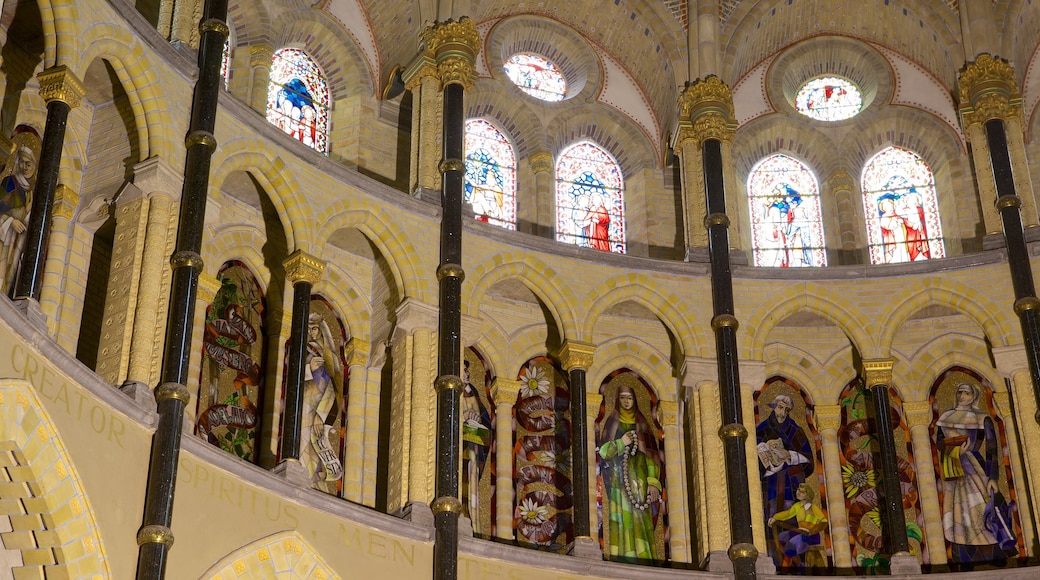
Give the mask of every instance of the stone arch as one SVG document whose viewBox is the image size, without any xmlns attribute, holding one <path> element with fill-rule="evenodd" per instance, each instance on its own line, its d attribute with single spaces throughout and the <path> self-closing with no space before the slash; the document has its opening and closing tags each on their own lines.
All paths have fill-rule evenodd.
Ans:
<svg viewBox="0 0 1040 580">
<path fill-rule="evenodd" d="M 30 383 L 20 379 L 1 378 L 0 383 L 0 458 L 10 479 L 4 499 L 21 499 L 3 502 L 0 514 L 10 517 L 22 517 L 23 522 L 31 522 L 30 528 L 3 534 L 5 544 L 22 542 L 35 552 L 48 553 L 43 559 L 38 553 L 34 560 L 46 559 L 57 564 L 29 564 L 17 569 L 27 576 L 43 577 L 51 574 L 111 578 L 106 552 L 91 504 L 81 484 L 81 479 L 56 426 Z"/>
<path fill-rule="evenodd" d="M 76 56 L 82 52 L 82 40 L 80 26 L 83 19 L 75 2 L 66 2 L 59 0 L 38 0 L 40 12 L 43 17 L 43 26 L 45 34 L 45 54 L 44 69 L 63 64 L 72 66 Z"/>
<path fill-rule="evenodd" d="M 645 133 L 632 121 L 620 113 L 597 104 L 585 104 L 576 107 L 566 115 L 561 115 L 546 127 L 547 143 L 554 160 L 558 160 L 560 153 L 569 146 L 584 140 L 590 140 L 613 156 L 620 167 L 626 183 L 642 169 L 659 165 L 653 144 Z"/>
<path fill-rule="evenodd" d="M 510 350 L 505 356 L 515 358 L 508 358 L 503 367 L 500 367 L 506 378 L 514 379 L 532 358 L 540 356 L 549 356 L 546 349 L 545 330 L 541 324 L 537 326 L 530 326 L 517 333 L 510 336 Z"/>
<path fill-rule="evenodd" d="M 833 154 L 839 146 L 817 121 L 790 116 L 769 115 L 752 121 L 740 128 L 740 136 L 735 141 L 732 153 L 733 161 L 738 180 L 745 186 L 752 168 L 760 161 L 776 153 L 782 153 L 798 160 L 810 168 L 821 183 L 837 168 L 838 157 Z"/>
<path fill-rule="evenodd" d="M 1014 330 L 1008 321 L 1000 321 L 990 313 L 1000 312 L 1001 308 L 984 295 L 982 290 L 969 287 L 962 283 L 942 278 L 930 278 L 905 289 L 892 297 L 889 303 L 898 305 L 882 319 L 887 321 L 879 337 L 878 346 L 883 350 L 890 350 L 899 326 L 912 315 L 926 306 L 941 305 L 954 309 L 970 318 L 983 329 L 984 334 L 996 346 L 1009 345 L 1014 338 Z"/>
<path fill-rule="evenodd" d="M 929 393 L 928 391 L 937 377 L 950 368 L 956 366 L 967 368 L 989 381 L 991 385 L 1002 385 L 1003 378 L 999 371 L 994 368 L 988 357 L 988 353 L 984 351 L 985 345 L 980 345 L 982 352 L 960 349 L 952 349 L 950 343 L 956 336 L 944 335 L 935 339 L 924 345 L 906 365 L 897 365 L 893 368 L 894 382 L 908 385 L 913 384 L 924 386 L 924 391 L 914 393 L 916 401 L 922 396 L 926 399 Z"/>
<path fill-rule="evenodd" d="M 245 578 L 287 580 L 304 580 L 314 578 L 326 578 L 332 580 L 337 580 L 341 578 L 321 555 L 298 531 L 290 530 L 281 532 L 259 539 L 232 552 L 217 562 L 200 576 L 200 580 L 237 580 Z"/>
<path fill-rule="evenodd" d="M 518 160 L 527 158 L 536 152 L 547 150 L 544 123 L 526 103 L 518 102 L 502 96 L 502 92 L 495 82 L 480 78 L 467 95 L 467 104 L 466 119 L 484 118 L 497 125 L 510 140 Z"/>
<path fill-rule="evenodd" d="M 356 290 L 356 283 L 338 264 L 329 262 L 320 280 L 313 287 L 312 294 L 318 294 L 326 298 L 333 306 L 337 314 L 344 323 L 350 336 L 370 341 L 371 317 L 371 307 Z"/>
<path fill-rule="evenodd" d="M 578 336 L 576 322 L 573 314 L 576 310 L 575 299 L 569 297 L 555 282 L 557 276 L 555 270 L 538 258 L 525 252 L 511 252 L 497 256 L 492 260 L 486 261 L 475 268 L 473 277 L 476 281 L 469 300 L 464 302 L 463 313 L 476 316 L 485 295 L 494 284 L 509 278 L 516 278 L 534 294 L 551 313 L 555 322 L 564 337 Z"/>
<path fill-rule="evenodd" d="M 666 294 L 654 278 L 646 274 L 628 273 L 602 282 L 591 290 L 581 305 L 581 309 L 586 312 L 581 334 L 577 338 L 587 340 L 591 338 L 596 324 L 607 309 L 623 301 L 631 301 L 645 307 L 654 313 L 680 344 L 683 355 L 696 353 L 700 356 L 705 356 L 704 349 L 715 345 L 699 344 L 690 330 L 692 325 L 677 306 L 683 303 L 678 297 L 670 293 Z"/>
<path fill-rule="evenodd" d="M 839 390 L 829 399 L 825 393 L 827 389 L 826 377 L 828 368 L 824 361 L 819 361 L 813 354 L 794 346 L 787 344 L 779 344 L 770 347 L 765 363 L 765 378 L 781 376 L 797 383 L 803 392 L 807 394 L 812 404 L 829 404 L 828 400 L 837 399 Z M 757 393 L 764 385 L 751 385 Z M 805 366 L 805 361 L 810 362 L 809 366 Z M 840 385 L 847 383 L 850 378 Z"/>
<path fill-rule="evenodd" d="M 322 213 L 314 218 L 314 223 L 321 225 L 309 228 L 316 231 L 332 233 L 344 228 L 356 228 L 376 247 L 386 260 L 393 275 L 395 285 L 402 299 L 410 297 L 429 303 L 436 303 L 436 286 L 432 289 L 422 281 L 426 278 L 419 276 L 421 266 L 418 252 L 406 232 L 395 218 L 386 211 L 385 206 L 374 206 L 371 201 L 345 200 L 331 205 Z M 322 248 L 328 240 L 321 240 Z"/>
<path fill-rule="evenodd" d="M 221 266 L 231 260 L 238 260 L 245 264 L 261 285 L 266 295 L 273 281 L 273 276 L 259 247 L 246 241 L 259 238 L 263 239 L 266 234 L 260 229 L 254 226 L 237 224 L 222 228 L 216 231 L 202 248 L 205 271 L 215 278 Z"/>
<path fill-rule="evenodd" d="M 672 367 L 667 353 L 663 353 L 648 343 L 632 337 L 625 337 L 612 340 L 598 345 L 592 366 L 587 373 L 587 385 L 597 388 L 609 374 L 622 368 L 628 368 L 642 377 L 660 399 L 676 401 L 678 394 L 668 387 L 677 385 L 674 375 L 670 372 Z"/>
<path fill-rule="evenodd" d="M 871 320 L 864 315 L 848 297 L 813 283 L 806 283 L 802 285 L 793 285 L 765 300 L 748 319 L 746 327 L 749 333 L 747 343 L 750 353 L 741 353 L 742 358 L 761 360 L 764 347 L 769 334 L 782 320 L 799 311 L 807 311 L 818 315 L 836 324 L 845 334 L 856 348 L 865 356 L 874 356 L 875 347 L 874 342 L 865 330 L 872 326 Z"/>
<path fill-rule="evenodd" d="M 256 151 L 256 140 L 235 139 L 219 147 L 212 163 L 211 192 L 219 199 L 221 186 L 231 173 L 238 171 L 247 172 L 255 179 L 276 209 L 285 235 L 288 248 L 295 248 L 307 250 L 314 244 L 312 230 L 313 218 L 308 216 L 305 202 L 296 194 L 302 190 L 294 174 L 287 166 L 282 158 L 267 151 Z"/>
<path fill-rule="evenodd" d="M 342 25 L 334 25 L 329 17 L 316 10 L 303 9 L 285 13 L 279 16 L 281 27 L 274 46 L 275 50 L 288 46 L 303 48 L 318 65 L 326 77 L 329 87 L 331 101 L 337 101 L 345 97 L 362 94 L 373 98 L 380 83 L 375 70 L 370 69 L 369 62 L 356 45 L 353 38 Z"/>
<path fill-rule="evenodd" d="M 273 28 L 270 14 L 262 2 L 258 0 L 247 0 L 243 1 L 230 3 L 228 7 L 228 22 L 234 27 L 236 41 L 238 46 L 251 45 L 257 43 L 270 43 L 270 32 Z"/>
<path fill-rule="evenodd" d="M 504 378 L 509 378 L 508 352 L 505 347 L 510 346 L 510 339 L 503 331 L 501 326 L 492 320 L 490 325 L 485 325 L 481 337 L 470 346 L 478 350 L 484 357 L 487 364 L 492 370 L 492 377 L 502 376 Z"/>
</svg>

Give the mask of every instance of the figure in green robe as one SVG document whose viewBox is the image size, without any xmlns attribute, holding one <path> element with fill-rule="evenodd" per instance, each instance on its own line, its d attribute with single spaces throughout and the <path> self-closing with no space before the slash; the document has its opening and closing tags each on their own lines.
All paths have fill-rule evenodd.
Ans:
<svg viewBox="0 0 1040 580">
<path fill-rule="evenodd" d="M 627 386 L 621 386 L 617 393 L 617 401 L 613 411 L 603 422 L 597 441 L 603 485 L 604 519 L 604 540 L 607 545 L 610 559 L 619 561 L 662 560 L 665 555 L 658 550 L 655 534 L 663 509 L 662 459 L 654 429 L 637 407 L 633 390 Z"/>
</svg>

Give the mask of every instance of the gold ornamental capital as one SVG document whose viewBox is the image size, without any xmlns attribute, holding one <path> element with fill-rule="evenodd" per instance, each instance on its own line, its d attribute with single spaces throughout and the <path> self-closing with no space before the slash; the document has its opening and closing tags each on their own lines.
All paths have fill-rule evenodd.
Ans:
<svg viewBox="0 0 1040 580">
<path fill-rule="evenodd" d="M 522 383 L 518 380 L 507 379 L 502 377 L 496 377 L 493 381 L 491 387 L 491 395 L 496 405 L 507 405 L 511 406 L 516 403 Z"/>
<path fill-rule="evenodd" d="M 371 348 L 370 342 L 353 336 L 347 343 L 345 350 L 345 357 L 348 367 L 359 366 L 363 367 L 367 365 Z"/>
<path fill-rule="evenodd" d="M 550 173 L 553 171 L 554 161 L 552 154 L 546 151 L 540 151 L 531 155 L 529 159 L 532 170 L 535 173 Z"/>
<path fill-rule="evenodd" d="M 708 139 L 715 139 L 725 142 L 732 142 L 736 129 L 734 108 L 731 89 L 716 75 L 708 75 L 687 85 L 679 97 L 678 101 L 680 128 L 677 136 L 683 139 L 694 138 L 699 144 Z"/>
<path fill-rule="evenodd" d="M 568 340 L 564 342 L 559 355 L 561 363 L 566 371 L 570 371 L 574 369 L 587 370 L 592 366 L 594 356 L 596 348 L 595 345 L 571 340 Z"/>
<path fill-rule="evenodd" d="M 817 428 L 821 431 L 835 431 L 840 427 L 841 409 L 840 405 L 815 405 L 814 410 L 815 420 Z"/>
<path fill-rule="evenodd" d="M 1017 87 L 1017 82 L 1014 70 L 1007 60 L 984 53 L 978 56 L 975 61 L 967 63 L 960 73 L 958 79 L 959 98 L 962 123 L 965 128 L 995 119 L 1022 118 L 1022 99 Z"/>
<path fill-rule="evenodd" d="M 661 423 L 663 427 L 673 426 L 677 426 L 678 422 L 678 403 L 674 401 L 662 400 L 659 403 L 660 415 Z"/>
<path fill-rule="evenodd" d="M 270 67 L 273 60 L 273 48 L 269 45 L 265 44 L 249 45 L 249 63 L 251 68 L 266 67 Z"/>
<path fill-rule="evenodd" d="M 425 28 L 420 34 L 420 40 L 427 50 L 434 54 L 440 79 L 445 86 L 454 83 L 460 84 L 469 89 L 475 80 L 475 70 L 474 61 L 481 47 L 481 38 L 473 21 L 467 17 L 463 17 L 458 20 L 450 20 L 433 24 Z"/>
<path fill-rule="evenodd" d="M 286 274 L 286 278 L 293 284 L 300 282 L 307 282 L 313 285 L 319 281 L 326 266 L 325 262 L 312 255 L 301 250 L 297 249 L 283 262 Z"/>
<path fill-rule="evenodd" d="M 404 81 L 406 90 L 410 91 L 414 93 L 422 84 L 425 79 L 434 79 L 438 84 L 438 91 L 440 82 L 439 75 L 436 63 L 432 55 L 427 52 L 419 56 L 402 74 L 402 80 Z"/>
<path fill-rule="evenodd" d="M 64 65 L 59 65 L 46 70 L 38 74 L 37 78 L 40 84 L 39 95 L 48 103 L 55 100 L 63 102 L 71 108 L 77 107 L 86 93 L 86 89 L 80 80 Z"/>
<path fill-rule="evenodd" d="M 892 358 L 885 358 L 881 359 L 866 359 L 862 361 L 862 366 L 867 389 L 877 385 L 891 386 L 893 374 L 892 370 L 896 361 Z"/>
<path fill-rule="evenodd" d="M 855 181 L 851 175 L 846 171 L 842 169 L 838 169 L 827 179 L 827 183 L 833 192 L 842 191 L 846 191 L 851 192 L 855 191 Z"/>
<path fill-rule="evenodd" d="M 70 221 L 72 220 L 79 205 L 80 197 L 78 193 L 69 187 L 63 184 L 58 184 L 55 190 L 52 216 L 55 218 L 62 218 Z"/>
<path fill-rule="evenodd" d="M 912 428 L 918 426 L 929 426 L 932 418 L 932 404 L 928 401 L 903 401 L 903 412 L 909 427 Z"/>
</svg>

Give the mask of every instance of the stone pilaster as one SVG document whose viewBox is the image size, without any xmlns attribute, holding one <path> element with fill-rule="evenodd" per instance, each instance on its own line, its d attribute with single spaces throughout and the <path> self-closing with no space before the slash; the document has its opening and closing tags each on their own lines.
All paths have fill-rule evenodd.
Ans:
<svg viewBox="0 0 1040 580">
<path fill-rule="evenodd" d="M 70 247 L 72 222 L 79 203 L 80 197 L 78 193 L 64 184 L 56 185 L 52 222 L 52 232 L 49 243 L 40 298 L 41 309 L 46 319 L 51 336 L 57 335 L 60 327 L 60 316 L 59 312 L 63 290 L 62 278 L 64 278 Z"/>
<path fill-rule="evenodd" d="M 367 341 L 353 336 L 345 347 L 345 352 L 348 369 L 345 458 L 343 497 L 356 503 L 363 503 L 364 457 L 364 435 L 366 430 L 378 427 L 368 424 L 365 411 L 368 363 L 372 345 Z"/>
<path fill-rule="evenodd" d="M 687 485 L 683 460 L 684 454 L 683 435 L 680 423 L 679 404 L 674 401 L 661 400 L 659 404 L 661 423 L 664 433 L 664 450 L 667 478 L 666 484 L 668 491 L 667 505 L 669 522 L 670 561 L 691 563 L 689 535 L 689 516 L 683 491 Z"/>
<path fill-rule="evenodd" d="M 270 72 L 273 61 L 273 48 L 267 44 L 254 44 L 249 47 L 249 64 L 251 72 L 249 104 L 255 111 L 266 115 L 270 78 Z"/>
<path fill-rule="evenodd" d="M 540 151 L 531 155 L 529 160 L 532 171 L 535 176 L 535 189 L 536 195 L 535 202 L 534 223 L 531 233 L 543 237 L 554 238 L 556 200 L 555 191 L 554 160 L 552 154 L 547 151 Z"/>
<path fill-rule="evenodd" d="M 816 405 L 814 410 L 816 426 L 822 439 L 823 466 L 830 526 L 833 566 L 837 568 L 849 568 L 853 566 L 842 476 L 840 449 L 837 433 L 840 423 L 841 406 L 836 405 Z"/>
<path fill-rule="evenodd" d="M 496 377 L 490 388 L 496 409 L 495 435 L 496 495 L 496 512 L 495 537 L 510 540 L 514 539 L 513 518 L 514 487 L 513 476 L 513 443 L 512 420 L 504 420 L 512 417 L 512 409 L 516 402 L 521 384 L 520 381 Z"/>
<path fill-rule="evenodd" d="M 938 496 L 938 486 L 943 484 L 936 480 L 934 466 L 932 462 L 932 443 L 929 428 L 933 418 L 932 405 L 927 401 L 908 402 L 904 401 L 903 409 L 910 431 L 914 454 L 921 503 L 924 519 L 924 531 L 931 565 L 947 564 L 945 541 L 938 541 L 944 537 L 942 508 Z"/>
<path fill-rule="evenodd" d="M 438 168 L 442 155 L 441 131 L 443 111 L 441 85 L 433 55 L 426 52 L 420 54 L 403 74 L 406 88 L 413 93 L 411 153 L 409 188 L 413 195 L 421 198 L 423 189 L 430 192 L 440 191 L 440 174 Z"/>
</svg>

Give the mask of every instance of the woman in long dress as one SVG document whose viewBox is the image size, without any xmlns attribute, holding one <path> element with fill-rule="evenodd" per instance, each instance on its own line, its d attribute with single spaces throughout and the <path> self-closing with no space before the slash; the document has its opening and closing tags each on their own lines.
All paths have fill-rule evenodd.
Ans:
<svg viewBox="0 0 1040 580">
<path fill-rule="evenodd" d="M 664 555 L 658 552 L 655 536 L 655 529 L 662 511 L 662 497 L 663 487 L 661 469 L 663 464 L 654 430 L 637 408 L 633 388 L 621 385 L 617 392 L 617 400 L 613 411 L 603 422 L 598 441 L 598 447 L 603 485 L 603 499 L 609 520 L 604 522 L 604 539 L 611 559 L 627 561 L 636 560 L 661 560 Z"/>
</svg>

